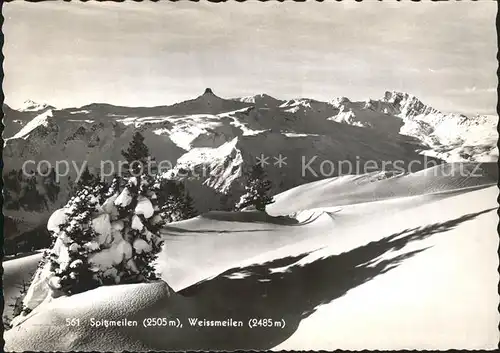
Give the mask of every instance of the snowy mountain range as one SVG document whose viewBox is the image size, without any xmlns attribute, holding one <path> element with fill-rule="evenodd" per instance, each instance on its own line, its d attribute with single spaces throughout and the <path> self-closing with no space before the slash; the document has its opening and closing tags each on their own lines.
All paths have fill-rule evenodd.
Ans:
<svg viewBox="0 0 500 353">
<path fill-rule="evenodd" d="M 186 180 L 190 185 L 196 206 L 202 212 L 219 206 L 224 195 L 236 199 L 242 191 L 242 173 L 256 163 L 258 157 L 268 157 L 270 164 L 265 170 L 273 184 L 273 192 L 278 193 L 308 182 L 345 173 L 343 170 L 335 170 L 325 176 L 302 172 L 303 160 L 311 162 L 311 170 L 320 170 L 322 161 L 401 161 L 406 165 L 412 161 L 422 161 L 425 155 L 447 162 L 493 162 L 498 158 L 496 125 L 497 116 L 468 116 L 443 113 L 407 93 L 385 92 L 379 100 L 353 101 L 343 97 L 324 102 L 306 98 L 282 100 L 263 94 L 248 97 L 227 99 L 218 96 L 208 87 L 204 93 L 194 99 L 167 106 L 147 107 L 128 107 L 97 103 L 75 108 L 57 109 L 49 105 L 28 101 L 17 111 L 5 105 L 4 153 L 6 196 L 5 213 L 14 220 L 21 232 L 34 229 L 45 222 L 52 211 L 65 203 L 76 173 L 73 167 L 56 186 L 51 177 L 27 177 L 20 172 L 25 161 L 48 161 L 53 165 L 58 161 L 66 160 L 80 167 L 86 160 L 91 171 L 97 172 L 103 160 L 115 162 L 122 160 L 121 151 L 129 142 L 135 131 L 141 131 L 153 156 L 159 161 L 169 160 L 174 168 L 168 172 L 169 177 Z M 286 163 L 277 168 L 274 163 L 280 155 L 286 158 Z"/>
</svg>

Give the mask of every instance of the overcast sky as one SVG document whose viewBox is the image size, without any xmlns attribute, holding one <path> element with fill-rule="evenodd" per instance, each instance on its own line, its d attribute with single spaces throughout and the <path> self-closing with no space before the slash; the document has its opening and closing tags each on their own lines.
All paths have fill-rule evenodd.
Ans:
<svg viewBox="0 0 500 353">
<path fill-rule="evenodd" d="M 196 97 L 210 86 L 218 96 L 231 97 L 267 93 L 278 98 L 306 97 L 327 100 L 343 95 L 353 99 L 380 98 L 386 90 L 399 90 L 415 94 L 425 102 L 443 111 L 470 114 L 495 114 L 497 77 L 495 17 L 497 9 L 494 1 L 483 0 L 478 2 L 416 3 L 407 1 L 402 3 L 348 1 L 325 3 L 263 3 L 257 2 L 212 4 L 207 2 L 162 2 L 88 3 L 74 2 L 40 3 L 16 2 L 4 4 L 5 64 L 4 90 L 7 103 L 15 107 L 28 99 L 52 104 L 58 107 L 79 106 L 93 102 L 138 106 L 164 105 Z"/>
</svg>

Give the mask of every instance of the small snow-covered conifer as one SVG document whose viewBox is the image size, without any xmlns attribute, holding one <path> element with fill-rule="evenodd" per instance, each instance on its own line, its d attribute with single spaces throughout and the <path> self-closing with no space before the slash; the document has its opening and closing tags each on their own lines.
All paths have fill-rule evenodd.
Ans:
<svg viewBox="0 0 500 353">
<path fill-rule="evenodd" d="M 269 195 L 272 186 L 271 182 L 267 179 L 263 168 L 259 165 L 255 165 L 247 174 L 247 184 L 245 187 L 245 193 L 241 197 L 239 201 L 235 206 L 237 210 L 241 210 L 249 206 L 253 206 L 260 211 L 265 211 L 266 205 L 274 202 L 273 197 Z"/>
<path fill-rule="evenodd" d="M 84 187 L 70 200 L 57 220 L 51 217 L 53 222 L 58 222 L 56 229 L 52 228 L 53 234 L 55 239 L 53 248 L 48 253 L 48 260 L 50 264 L 50 270 L 54 276 L 57 289 L 67 294 L 72 294 L 82 292 L 97 287 L 99 283 L 98 279 L 95 277 L 88 260 L 90 255 L 98 251 L 99 247 L 89 246 L 98 236 L 92 224 L 93 218 L 97 213 L 98 198 L 93 194 L 94 190 L 88 187 Z"/>
<path fill-rule="evenodd" d="M 182 182 L 174 180 L 164 179 L 160 179 L 157 193 L 160 215 L 164 225 L 165 224 L 195 217 L 199 214 L 194 207 L 192 198 L 189 193 L 185 188 Z"/>
<path fill-rule="evenodd" d="M 131 177 L 119 195 L 115 198 L 114 203 L 117 209 L 118 213 L 116 221 L 120 222 L 120 230 L 122 238 L 131 245 L 130 256 L 124 267 L 122 277 L 122 281 L 129 282 L 140 282 L 146 280 L 152 280 L 157 278 L 154 267 L 154 262 L 161 249 L 162 241 L 159 233 L 161 220 L 159 218 L 159 209 L 157 205 L 156 195 L 154 191 L 154 179 L 150 176 L 144 174 L 136 177 Z"/>
<path fill-rule="evenodd" d="M 83 188 L 89 188 L 98 199 L 99 202 L 102 202 L 104 199 L 105 193 L 108 188 L 107 184 L 104 182 L 98 174 L 92 174 L 86 165 L 82 173 L 79 177 L 75 185 L 74 189 L 72 193 L 73 196 Z"/>
<path fill-rule="evenodd" d="M 105 197 L 109 197 L 119 192 L 120 189 L 121 179 L 117 174 L 115 174 L 109 186 L 104 194 Z"/>
<path fill-rule="evenodd" d="M 140 132 L 136 132 L 133 136 L 131 141 L 127 149 L 122 151 L 122 156 L 126 159 L 127 163 L 127 168 L 123 174 L 125 177 L 142 175 L 150 173 L 151 174 L 156 174 L 156 167 L 155 160 L 150 155 L 149 149 L 144 142 L 144 136 Z"/>
</svg>

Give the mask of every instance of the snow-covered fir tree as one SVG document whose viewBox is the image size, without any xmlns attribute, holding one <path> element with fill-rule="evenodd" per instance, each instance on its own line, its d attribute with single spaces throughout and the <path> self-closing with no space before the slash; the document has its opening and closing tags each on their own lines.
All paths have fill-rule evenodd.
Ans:
<svg viewBox="0 0 500 353">
<path fill-rule="evenodd" d="M 97 182 L 98 178 L 91 173 L 87 165 L 86 165 L 76 184 L 76 185 L 80 187 L 87 186 L 91 186 Z"/>
<path fill-rule="evenodd" d="M 157 191 L 159 210 L 163 224 L 187 219 L 195 217 L 199 214 L 194 207 L 192 198 L 181 181 L 166 179 L 160 179 Z"/>
<path fill-rule="evenodd" d="M 54 212 L 48 222 L 47 227 L 54 237 L 53 246 L 44 256 L 23 301 L 23 307 L 29 312 L 46 300 L 62 295 L 69 295 L 85 291 L 103 285 L 144 282 L 157 279 L 154 262 L 163 245 L 159 231 L 162 221 L 155 191 L 159 186 L 154 175 L 140 174 L 125 179 L 115 176 L 110 185 L 103 191 L 100 184 L 82 185 L 81 188 L 65 207 Z M 103 194 L 102 203 L 99 196 Z"/>
<path fill-rule="evenodd" d="M 127 167 L 123 174 L 125 177 L 132 176 L 137 176 L 143 174 L 148 174 L 152 175 L 156 174 L 156 166 L 154 158 L 151 157 L 149 149 L 144 142 L 144 136 L 139 132 L 135 132 L 133 137 L 127 149 L 122 151 L 122 155 L 127 162 Z"/>
<path fill-rule="evenodd" d="M 113 206 L 109 205 L 112 214 L 116 213 L 113 218 L 115 222 L 111 225 L 116 231 L 116 235 L 120 234 L 124 241 L 131 245 L 126 254 L 127 261 L 123 263 L 125 267 L 116 269 L 120 270 L 118 274 L 121 283 L 139 282 L 147 280 L 152 280 L 157 278 L 154 267 L 154 262 L 161 249 L 162 242 L 159 232 L 162 222 L 157 203 L 157 197 L 155 191 L 154 179 L 147 175 L 141 175 L 137 177 L 130 177 L 126 185 L 121 192 L 110 197 L 107 202 L 113 201 Z"/>
<path fill-rule="evenodd" d="M 52 235 L 55 239 L 53 248 L 47 253 L 47 259 L 50 267 L 50 271 L 53 275 L 51 283 L 54 289 L 62 292 L 65 294 L 72 294 L 82 292 L 96 287 L 100 284 L 98 279 L 94 274 L 89 259 L 92 254 L 97 252 L 100 248 L 96 240 L 99 236 L 93 225 L 93 219 L 98 212 L 97 208 L 99 200 L 95 195 L 99 191 L 89 187 L 83 187 L 68 203 L 65 208 L 64 214 Z"/>
<path fill-rule="evenodd" d="M 156 196 L 153 190 L 154 186 L 150 183 L 153 179 L 144 175 L 130 178 L 121 190 L 119 180 L 115 178 L 105 194 L 108 195 L 104 202 L 98 204 L 98 198 L 93 195 L 88 187 L 83 188 L 68 204 L 64 209 L 63 220 L 59 226 L 60 231 L 55 234 L 63 243 L 66 249 L 54 245 L 55 251 L 50 251 L 51 272 L 59 279 L 55 280 L 56 288 L 67 294 L 76 293 L 102 285 L 141 282 L 156 279 L 154 261 L 161 248 L 162 243 L 159 233 L 161 219 L 157 217 L 159 209 L 156 205 Z M 78 264 L 76 274 L 73 269 Z"/>
<path fill-rule="evenodd" d="M 105 193 L 104 194 L 105 197 L 107 198 L 115 194 L 120 192 L 120 190 L 122 179 L 115 173 L 112 180 L 111 181 L 108 188 L 107 188 Z"/>
<path fill-rule="evenodd" d="M 100 178 L 99 174 L 95 174 L 91 173 L 87 165 L 86 165 L 84 169 L 74 185 L 73 189 L 70 194 L 71 196 L 75 196 L 78 192 L 84 188 L 88 188 L 93 191 L 94 195 L 98 198 L 99 202 L 103 202 L 105 194 L 108 188 L 107 183 Z"/>
<path fill-rule="evenodd" d="M 105 195 L 106 199 L 100 207 L 102 212 L 94 221 L 95 225 L 105 242 L 100 244 L 102 250 L 93 256 L 90 261 L 98 268 L 99 277 L 104 284 L 119 283 L 134 283 L 157 279 L 154 263 L 162 245 L 161 237 L 159 233 L 161 222 L 155 189 L 155 176 L 148 173 L 147 163 L 151 160 L 148 149 L 141 134 L 136 133 L 128 148 L 121 153 L 127 160 L 129 169 L 124 173 L 128 176 L 125 179 L 115 175 Z"/>
<path fill-rule="evenodd" d="M 270 192 L 272 185 L 270 181 L 266 177 L 265 172 L 260 165 L 254 165 L 247 174 L 247 183 L 245 187 L 245 193 L 241 197 L 239 201 L 235 206 L 236 210 L 240 210 L 253 205 L 258 211 L 265 211 L 266 204 L 267 205 L 274 202 L 272 196 L 270 196 Z"/>
</svg>

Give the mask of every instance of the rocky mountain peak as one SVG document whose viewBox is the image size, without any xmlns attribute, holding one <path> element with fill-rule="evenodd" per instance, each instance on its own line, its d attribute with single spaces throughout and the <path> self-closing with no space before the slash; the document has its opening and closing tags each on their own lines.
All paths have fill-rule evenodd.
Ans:
<svg viewBox="0 0 500 353">
<path fill-rule="evenodd" d="M 211 88 L 206 88 L 203 94 L 204 95 L 215 95 L 212 90 Z"/>
<path fill-rule="evenodd" d="M 25 100 L 19 110 L 24 111 L 40 111 L 48 109 L 52 107 L 47 104 L 43 103 L 39 103 L 32 100 Z"/>
<path fill-rule="evenodd" d="M 413 117 L 419 115 L 436 114 L 440 113 L 438 110 L 432 107 L 425 104 L 416 97 L 415 96 L 405 92 L 391 91 L 386 91 L 383 98 L 383 102 L 391 103 L 399 110 L 400 114 L 406 117 Z"/>
</svg>

